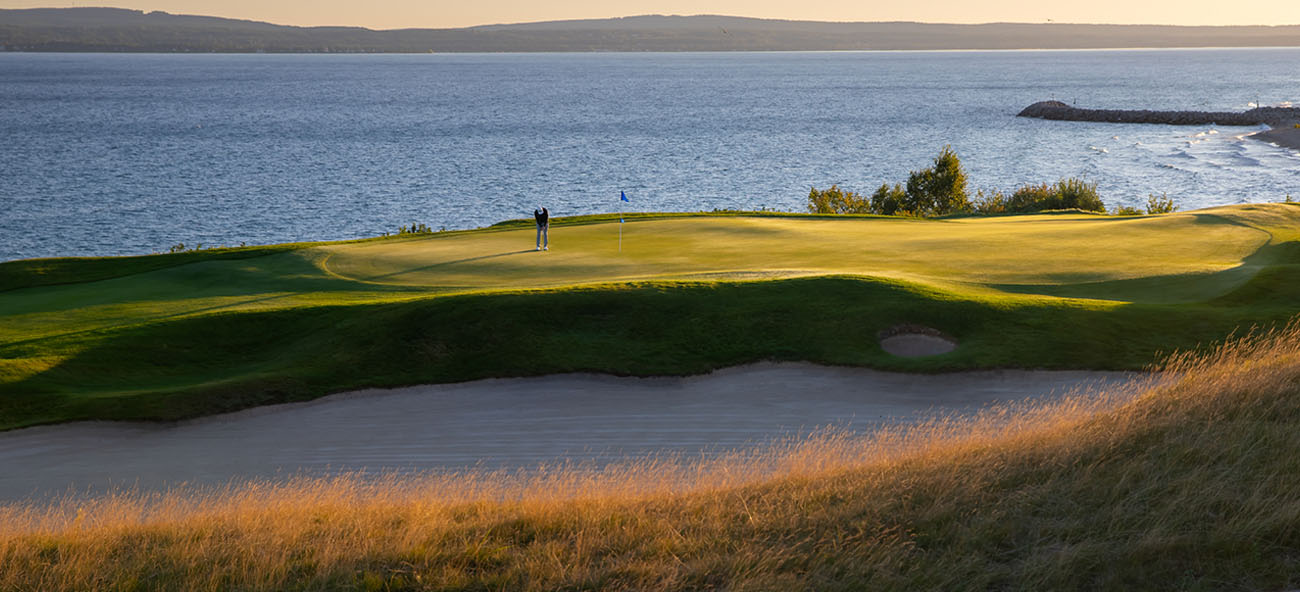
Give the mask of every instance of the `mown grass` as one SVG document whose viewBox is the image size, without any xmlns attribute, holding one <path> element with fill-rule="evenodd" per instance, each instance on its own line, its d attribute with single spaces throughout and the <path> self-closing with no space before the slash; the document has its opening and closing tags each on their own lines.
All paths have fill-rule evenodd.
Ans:
<svg viewBox="0 0 1300 592">
<path fill-rule="evenodd" d="M 434 474 L 373 480 L 354 476 L 238 484 L 222 488 L 0 505 L 0 588 L 8 590 L 791 590 L 932 589 L 955 590 L 1285 590 L 1300 584 L 1300 430 L 1300 330 L 1294 325 L 1282 331 L 1232 342 L 1209 354 L 1174 356 L 1151 380 L 1104 393 L 1083 393 L 1045 406 L 996 408 L 972 419 L 950 419 L 865 437 L 831 433 L 697 463 L 660 459 L 594 471 L 571 467 L 519 474 Z"/>
<path fill-rule="evenodd" d="M 37 342 L 38 352 L 68 352 L 66 359 L 1 391 L 0 416 L 10 426 L 74 419 L 180 418 L 290 400 L 303 400 L 331 390 L 591 371 L 628 375 L 690 374 L 765 359 L 876 367 L 900 371 L 929 372 L 991 367 L 1068 368 L 1117 367 L 1135 370 L 1153 362 L 1159 352 L 1198 347 L 1265 318 L 1283 322 L 1293 311 L 1283 296 L 1274 309 L 1173 305 L 1126 305 L 1022 296 L 975 299 L 903 282 L 851 277 L 828 277 L 744 283 L 648 283 L 550 291 L 444 297 L 386 304 L 309 307 L 280 311 L 196 316 L 124 329 L 79 334 Z M 964 344 L 954 354 L 928 359 L 897 358 L 884 353 L 874 336 L 901 320 L 944 329 Z"/>
<path fill-rule="evenodd" d="M 1216 343 L 1235 330 L 1285 321 L 1300 310 L 1300 208 L 1275 204 L 1230 207 L 1161 216 L 1119 219 L 1071 214 L 929 220 L 868 217 L 653 215 L 628 221 L 623 252 L 617 251 L 617 224 L 603 217 L 556 222 L 549 253 L 531 251 L 532 229 L 512 227 L 340 243 L 305 244 L 131 258 L 23 261 L 0 264 L 0 339 L 0 429 L 81 419 L 174 419 L 358 388 L 582 371 L 637 375 L 688 374 L 770 358 L 926 372 L 998 367 L 1104 369 L 1140 369 L 1164 352 Z M 954 353 L 919 361 L 890 357 L 877 345 L 877 332 L 902 323 L 929 325 L 961 340 Z"/>
</svg>

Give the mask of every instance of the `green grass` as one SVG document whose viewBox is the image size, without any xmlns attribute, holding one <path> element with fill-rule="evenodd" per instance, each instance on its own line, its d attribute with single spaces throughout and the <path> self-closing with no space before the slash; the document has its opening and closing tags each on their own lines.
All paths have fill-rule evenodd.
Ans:
<svg viewBox="0 0 1300 592">
<path fill-rule="evenodd" d="M 555 222 L 550 252 L 534 252 L 532 226 L 509 223 L 484 230 L 335 243 L 302 244 L 127 258 L 18 261 L 0 265 L 0 429 L 80 419 L 172 419 L 317 396 L 354 388 L 582 371 L 643 375 L 692 373 L 770 358 L 925 372 L 1002 367 L 1128 369 L 1152 363 L 1160 353 L 1215 342 L 1244 327 L 1283 321 L 1300 311 L 1300 208 L 1275 204 L 1228 207 L 1151 217 L 1116 218 L 1072 213 L 939 220 L 781 215 L 649 215 L 629 218 L 619 253 L 616 221 L 602 216 Z M 957 337 L 962 345 L 952 354 L 917 360 L 894 359 L 879 348 L 875 333 L 899 323 L 925 324 Z"/>
</svg>

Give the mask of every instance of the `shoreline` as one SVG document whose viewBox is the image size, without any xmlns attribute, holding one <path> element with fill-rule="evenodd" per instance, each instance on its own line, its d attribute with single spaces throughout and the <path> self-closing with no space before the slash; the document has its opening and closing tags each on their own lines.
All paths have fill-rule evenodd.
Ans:
<svg viewBox="0 0 1300 592">
<path fill-rule="evenodd" d="M 1253 133 L 1245 137 L 1261 141 L 1271 143 L 1284 148 L 1300 151 L 1300 128 L 1292 127 L 1280 127 Z"/>
</svg>

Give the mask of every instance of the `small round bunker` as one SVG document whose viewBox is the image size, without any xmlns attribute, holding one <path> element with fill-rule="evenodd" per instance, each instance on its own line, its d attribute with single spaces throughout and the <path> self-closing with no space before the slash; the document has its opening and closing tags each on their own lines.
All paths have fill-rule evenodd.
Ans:
<svg viewBox="0 0 1300 592">
<path fill-rule="evenodd" d="M 893 356 L 912 358 L 926 357 L 940 355 L 954 351 L 958 345 L 955 339 L 936 329 L 917 325 L 904 324 L 895 326 L 880 332 L 879 339 L 882 349 Z"/>
</svg>

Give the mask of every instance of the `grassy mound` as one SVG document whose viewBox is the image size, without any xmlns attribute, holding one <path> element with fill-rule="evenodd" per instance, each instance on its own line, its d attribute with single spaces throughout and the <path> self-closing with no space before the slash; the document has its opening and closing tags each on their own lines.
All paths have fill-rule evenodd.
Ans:
<svg viewBox="0 0 1300 592">
<path fill-rule="evenodd" d="M 227 488 L 0 506 L 0 588 L 18 590 L 184 589 L 189 590 L 523 590 L 584 589 L 684 590 L 891 589 L 1157 590 L 1290 589 L 1300 582 L 1300 438 L 1300 329 L 1230 343 L 1207 356 L 1181 356 L 1168 363 L 1169 379 L 1107 393 L 1085 394 L 1044 407 L 995 409 L 975 419 L 945 421 L 867 438 L 830 434 L 698 464 L 652 461 L 594 472 L 562 467 L 540 473 L 431 475 L 371 481 L 348 477 L 234 485 Z"/>
<path fill-rule="evenodd" d="M 630 217 L 618 252 L 618 223 L 608 218 L 590 217 L 555 223 L 552 251 L 532 251 L 533 229 L 510 223 L 478 231 L 125 258 L 40 260 L 0 263 L 0 429 L 79 419 L 171 419 L 316 396 L 356 388 L 580 371 L 643 375 L 693 373 L 764 359 L 797 360 L 911 371 L 937 371 L 999 367 L 1133 369 L 1154 362 L 1159 352 L 1217 342 L 1234 330 L 1282 322 L 1300 311 L 1300 207 L 1275 204 L 1227 207 L 1161 216 L 1117 219 L 1077 213 L 935 220 L 870 217 L 661 215 Z M 913 361 L 893 358 L 880 349 L 874 335 L 897 324 L 921 324 L 954 336 L 961 345 L 951 354 Z"/>
</svg>

